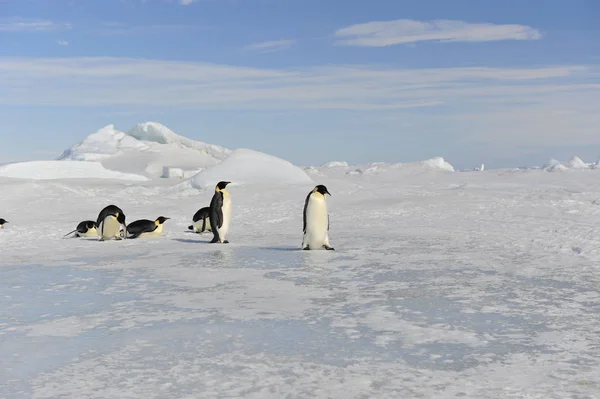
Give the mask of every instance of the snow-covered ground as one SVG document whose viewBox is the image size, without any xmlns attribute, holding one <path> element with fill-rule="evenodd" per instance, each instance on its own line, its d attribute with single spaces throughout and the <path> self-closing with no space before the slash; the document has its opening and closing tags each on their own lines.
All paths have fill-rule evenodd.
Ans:
<svg viewBox="0 0 600 399">
<path fill-rule="evenodd" d="M 209 203 L 213 188 L 196 189 L 190 180 L 156 178 L 146 181 L 94 179 L 29 180 L 0 177 L 0 216 L 11 222 L 0 233 L 0 397 L 13 398 L 494 398 L 600 398 L 600 198 L 600 169 L 567 169 L 561 174 L 543 170 L 487 170 L 480 172 L 454 172 L 441 157 L 421 163 L 349 166 L 342 161 L 304 170 L 314 181 L 281 177 L 264 185 L 258 180 L 228 187 L 234 203 L 230 245 L 208 244 L 212 234 L 195 235 L 186 230 L 195 211 Z M 61 239 L 82 220 L 95 218 L 102 207 L 111 203 L 121 206 L 129 221 L 167 216 L 164 235 L 159 238 L 102 242 L 92 239 Z M 337 251 L 301 251 L 303 205 L 306 194 L 319 182 L 330 189 L 331 243 Z M 235 166 L 219 168 L 225 181 L 236 171 Z"/>
</svg>

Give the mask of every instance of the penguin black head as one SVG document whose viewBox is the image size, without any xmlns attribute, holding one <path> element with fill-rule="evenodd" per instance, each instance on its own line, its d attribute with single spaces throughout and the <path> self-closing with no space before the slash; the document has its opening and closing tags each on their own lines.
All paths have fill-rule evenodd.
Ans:
<svg viewBox="0 0 600 399">
<path fill-rule="evenodd" d="M 96 223 L 92 221 L 87 221 L 86 223 L 86 227 L 89 229 L 96 228 Z"/>
<path fill-rule="evenodd" d="M 9 222 L 2 218 L 0 218 L 0 226 L 6 223 L 10 223 Z"/>
<path fill-rule="evenodd" d="M 322 185 L 318 185 L 314 188 L 313 192 L 318 192 L 324 196 L 326 194 L 331 195 L 328 191 L 326 187 L 327 186 Z"/>
<path fill-rule="evenodd" d="M 219 191 L 225 189 L 227 185 L 231 183 L 232 182 L 226 181 L 220 181 L 216 186 L 216 190 Z"/>
<path fill-rule="evenodd" d="M 162 224 L 167 220 L 171 218 L 161 216 L 157 218 L 155 222 L 158 224 Z"/>
</svg>

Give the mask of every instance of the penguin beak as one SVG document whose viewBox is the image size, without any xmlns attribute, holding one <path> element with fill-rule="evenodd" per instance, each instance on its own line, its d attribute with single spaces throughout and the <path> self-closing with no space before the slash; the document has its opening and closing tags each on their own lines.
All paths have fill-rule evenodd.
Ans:
<svg viewBox="0 0 600 399">
<path fill-rule="evenodd" d="M 326 193 L 327 194 L 331 196 L 331 195 L 327 190 Z"/>
</svg>

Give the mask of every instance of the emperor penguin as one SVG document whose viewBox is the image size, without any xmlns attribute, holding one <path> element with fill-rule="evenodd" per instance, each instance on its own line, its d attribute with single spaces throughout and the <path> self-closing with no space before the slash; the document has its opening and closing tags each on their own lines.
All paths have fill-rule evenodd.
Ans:
<svg viewBox="0 0 600 399">
<path fill-rule="evenodd" d="M 0 229 L 3 229 L 4 228 L 4 224 L 9 223 L 9 222 L 2 218 L 0 218 Z"/>
<path fill-rule="evenodd" d="M 86 220 L 79 223 L 76 229 L 66 234 L 63 238 L 65 238 L 71 234 L 74 233 L 73 237 L 97 237 L 96 222 L 90 220 Z"/>
<path fill-rule="evenodd" d="M 215 188 L 215 192 L 213 196 L 209 207 L 210 209 L 209 217 L 211 229 L 213 234 L 213 238 L 210 243 L 230 243 L 226 238 L 229 231 L 232 211 L 231 197 L 225 186 L 231 183 L 228 181 L 220 181 Z"/>
<path fill-rule="evenodd" d="M 96 223 L 98 233 L 99 241 L 103 241 L 107 239 L 115 239 L 119 240 L 126 238 L 126 234 L 121 235 L 121 231 L 123 228 L 126 232 L 126 217 L 123 211 L 115 205 L 109 205 L 103 209 L 99 214 Z"/>
<path fill-rule="evenodd" d="M 155 221 L 144 219 L 138 220 L 131 223 L 127 226 L 127 238 L 143 238 L 156 237 L 162 234 L 163 230 L 163 226 L 164 222 L 171 218 L 160 216 Z"/>
<path fill-rule="evenodd" d="M 335 250 L 330 245 L 328 233 L 329 229 L 329 218 L 325 194 L 331 195 L 324 185 L 317 185 L 306 197 L 303 214 L 303 230 L 304 232 L 302 246 L 302 250 L 308 250 L 324 248 L 327 250 Z"/>
<path fill-rule="evenodd" d="M 194 224 L 189 226 L 188 229 L 193 231 L 195 233 L 201 233 L 205 231 L 205 230 L 212 231 L 209 218 L 210 212 L 210 207 L 203 207 L 194 214 L 193 219 Z"/>
</svg>

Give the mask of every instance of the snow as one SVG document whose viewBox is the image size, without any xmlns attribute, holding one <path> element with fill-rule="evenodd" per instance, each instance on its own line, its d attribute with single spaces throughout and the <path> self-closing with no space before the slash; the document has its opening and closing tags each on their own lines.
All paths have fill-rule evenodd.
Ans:
<svg viewBox="0 0 600 399">
<path fill-rule="evenodd" d="M 116 130 L 114 125 L 108 125 L 63 152 L 58 159 L 63 160 L 98 161 L 108 169 L 121 172 L 143 175 L 150 178 L 159 178 L 163 176 L 164 167 L 184 170 L 183 176 L 188 177 L 192 171 L 196 173 L 204 168 L 216 165 L 230 154 L 231 150 L 218 146 L 197 141 L 178 135 L 160 123 L 154 122 L 147 122 L 139 124 L 127 133 Z"/>
<path fill-rule="evenodd" d="M 570 168 L 575 169 L 588 169 L 591 167 L 580 159 L 582 158 L 575 156 L 569 160 L 568 165 Z"/>
<path fill-rule="evenodd" d="M 343 167 L 347 167 L 349 166 L 347 162 L 343 161 L 331 161 L 322 165 L 323 168 L 330 168 Z"/>
<path fill-rule="evenodd" d="M 452 172 L 440 161 L 397 164 L 379 163 L 330 168 L 306 168 L 314 183 L 281 160 L 243 149 L 212 168 L 222 178 L 255 183 L 228 187 L 234 203 L 230 245 L 208 244 L 212 234 L 195 235 L 186 230 L 195 211 L 209 203 L 212 193 L 183 186 L 179 178 L 136 182 L 113 179 L 22 180 L 0 177 L 0 217 L 11 221 L 0 233 L 0 398 L 204 398 L 227 397 L 268 398 L 594 398 L 600 396 L 600 246 L 599 168 L 570 173 L 548 173 L 542 169 L 486 170 L 482 172 Z M 61 239 L 81 221 L 95 218 L 101 208 L 112 203 L 121 207 L 129 220 L 170 216 L 162 236 L 154 239 L 98 242 L 94 239 Z M 311 185 L 318 182 L 329 188 L 330 238 L 336 251 L 301 251 L 302 207 Z M 265 175 L 274 169 L 283 173 L 273 180 L 289 182 L 292 175 L 303 183 L 264 188 Z M 59 163 L 73 167 L 75 160 L 32 166 L 35 172 Z"/>
<path fill-rule="evenodd" d="M 596 163 L 587 163 L 577 156 L 573 156 L 568 162 L 563 163 L 555 159 L 551 159 L 543 168 L 545 170 L 550 172 L 554 172 L 558 171 L 562 172 L 572 170 L 579 170 L 596 169 Z"/>
<path fill-rule="evenodd" d="M 5 164 L 0 167 L 0 177 L 4 177 L 24 179 L 41 180 L 70 179 L 76 178 L 83 179 L 113 179 L 137 181 L 142 181 L 149 180 L 145 177 L 140 175 L 117 172 L 104 168 L 101 163 L 97 162 L 69 161 L 71 162 L 51 161 L 32 161 L 28 162 L 24 162 Z"/>
<path fill-rule="evenodd" d="M 148 146 L 134 138 L 122 132 L 116 130 L 114 125 L 110 124 L 91 134 L 81 142 L 74 145 L 70 148 L 66 150 L 59 156 L 59 160 L 65 159 L 83 161 L 97 161 L 112 156 L 124 154 L 124 151 L 129 149 L 144 150 L 149 150 Z"/>
<path fill-rule="evenodd" d="M 129 135 L 139 140 L 153 142 L 161 144 L 176 144 L 203 152 L 217 159 L 223 159 L 231 153 L 231 150 L 215 145 L 199 142 L 177 134 L 165 126 L 157 122 L 145 122 L 137 125 L 126 133 Z"/>
<path fill-rule="evenodd" d="M 212 188 L 220 181 L 230 181 L 232 185 L 248 185 L 246 184 L 271 186 L 280 185 L 309 185 L 314 184 L 313 180 L 300 168 L 283 159 L 264 153 L 248 149 L 237 149 L 230 156 L 220 163 L 210 168 L 205 169 L 190 179 L 190 183 L 191 187 L 199 189 Z"/>
<path fill-rule="evenodd" d="M 422 160 L 423 166 L 424 165 L 430 168 L 453 172 L 455 171 L 452 165 L 447 162 L 441 157 L 437 157 L 430 159 L 423 161 Z"/>
</svg>

